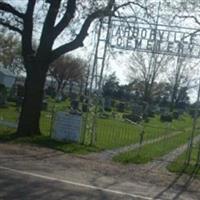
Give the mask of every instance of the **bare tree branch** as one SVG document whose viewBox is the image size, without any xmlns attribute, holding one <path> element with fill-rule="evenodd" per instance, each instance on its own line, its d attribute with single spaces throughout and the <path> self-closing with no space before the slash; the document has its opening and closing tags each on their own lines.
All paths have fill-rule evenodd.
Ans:
<svg viewBox="0 0 200 200">
<path fill-rule="evenodd" d="M 180 15 L 176 15 L 175 17 L 184 18 L 185 19 L 189 18 L 193 19 L 196 23 L 200 25 L 200 21 L 194 16 L 190 15 L 186 16 L 187 15 L 183 16 L 185 15 L 178 16 Z"/>
<path fill-rule="evenodd" d="M 53 51 L 51 57 L 52 61 L 56 59 L 66 52 L 71 51 L 79 47 L 83 46 L 83 42 L 86 37 L 88 34 L 88 30 L 91 24 L 95 19 L 112 15 L 119 9 L 123 7 L 125 7 L 132 4 L 136 5 L 146 10 L 147 10 L 147 8 L 136 2 L 132 1 L 125 3 L 121 5 L 115 6 L 114 3 L 115 2 L 114 0 L 110 0 L 107 7 L 103 9 L 98 10 L 87 17 L 87 18 L 82 26 L 82 27 L 79 33 L 73 41 L 69 43 L 63 45 L 59 47 Z M 112 11 L 112 7 L 114 4 L 114 8 Z"/>
<path fill-rule="evenodd" d="M 13 31 L 17 32 L 22 35 L 22 30 L 21 30 L 18 28 L 12 25 L 11 26 L 8 22 L 4 22 L 1 18 L 0 20 L 0 25 L 2 25 Z"/>
<path fill-rule="evenodd" d="M 54 38 L 56 38 L 69 24 L 73 18 L 76 10 L 76 0 L 69 0 L 67 4 L 66 11 L 64 15 L 60 21 L 56 26 L 54 30 Z"/>
<path fill-rule="evenodd" d="M 114 13 L 107 9 L 102 9 L 104 10 L 99 10 L 95 12 L 88 16 L 84 23 L 83 24 L 81 29 L 79 33 L 73 41 L 69 43 L 63 45 L 59 47 L 53 51 L 51 57 L 52 61 L 56 59 L 66 52 L 71 51 L 79 47 L 83 46 L 83 42 L 86 37 L 88 34 L 88 30 L 91 24 L 95 19 L 100 18 L 103 16 L 109 16 L 107 15 Z"/>
<path fill-rule="evenodd" d="M 116 11 L 123 7 L 125 7 L 131 5 L 135 5 L 143 9 L 147 12 L 147 7 L 146 7 L 139 3 L 135 1 L 129 1 L 129 2 L 116 6 L 114 6 L 114 11 Z"/>
<path fill-rule="evenodd" d="M 24 27 L 22 39 L 22 53 L 24 57 L 28 57 L 34 53 L 32 45 L 32 41 L 33 27 L 33 15 L 36 2 L 36 0 L 29 0 L 27 7 L 27 9 L 24 18 Z"/>
<path fill-rule="evenodd" d="M 23 19 L 24 18 L 24 14 L 18 11 L 13 7 L 9 4 L 4 2 L 0 2 L 0 10 L 4 11 L 8 13 L 10 13 L 18 17 Z"/>
<path fill-rule="evenodd" d="M 46 17 L 43 27 L 41 36 L 40 40 L 41 42 L 39 47 L 38 54 L 39 54 L 41 50 L 42 52 L 45 47 L 46 49 L 48 45 L 50 48 L 53 44 L 55 38 L 52 37 L 52 31 L 54 30 L 54 26 L 59 9 L 61 2 L 61 0 L 50 1 L 50 6 L 47 14 Z"/>
</svg>

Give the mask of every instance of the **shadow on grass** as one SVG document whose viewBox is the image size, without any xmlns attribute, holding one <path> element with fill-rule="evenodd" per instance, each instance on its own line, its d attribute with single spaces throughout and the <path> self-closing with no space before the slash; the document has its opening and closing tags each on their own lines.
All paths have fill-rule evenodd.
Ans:
<svg viewBox="0 0 200 200">
<path fill-rule="evenodd" d="M 44 135 L 29 137 L 19 137 L 16 133 L 8 131 L 4 131 L 0 133 L 0 143 L 7 143 L 24 144 L 28 144 L 35 145 L 41 147 L 45 147 L 61 151 L 65 153 L 85 154 L 87 154 L 93 152 L 98 152 L 102 149 L 100 149 L 94 146 L 89 146 L 76 143 L 68 142 L 63 142 L 57 141 L 51 138 L 49 137 L 51 136 L 42 136 Z"/>
<path fill-rule="evenodd" d="M 197 176 L 199 172 L 200 168 L 200 165 L 194 165 L 192 170 L 191 170 L 191 166 L 184 164 L 181 170 L 173 181 L 162 191 L 153 198 L 156 199 L 162 199 L 163 196 L 164 198 L 164 194 L 172 189 L 176 187 L 176 185 L 180 185 L 181 182 L 181 187 L 179 191 L 175 194 L 173 198 L 170 199 L 175 200 L 179 198 L 181 194 L 185 192 L 190 185 Z M 188 178 L 185 180 L 180 180 L 185 173 L 189 174 Z M 189 168 L 190 173 L 188 173 L 188 168 Z M 181 181 L 180 182 L 180 183 L 177 182 Z"/>
<path fill-rule="evenodd" d="M 19 136 L 14 132 L 9 131 L 11 130 L 4 130 L 6 131 L 1 131 L 0 136 L 0 143 L 12 142 L 13 141 L 19 138 Z"/>
</svg>

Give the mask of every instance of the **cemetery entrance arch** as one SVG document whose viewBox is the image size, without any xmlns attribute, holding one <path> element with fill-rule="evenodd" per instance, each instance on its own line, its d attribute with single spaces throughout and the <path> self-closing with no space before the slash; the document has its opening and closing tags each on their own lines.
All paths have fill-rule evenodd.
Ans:
<svg viewBox="0 0 200 200">
<path fill-rule="evenodd" d="M 97 33 L 97 40 L 95 53 L 94 58 L 93 67 L 91 71 L 90 77 L 89 94 L 89 99 L 93 99 L 92 101 L 88 101 L 94 106 L 88 106 L 91 108 L 87 115 L 86 120 L 84 131 L 84 137 L 89 134 L 89 144 L 95 144 L 97 139 L 96 136 L 96 121 L 99 101 L 101 101 L 102 95 L 102 82 L 105 69 L 106 57 L 109 48 L 113 49 L 117 51 L 136 51 L 150 53 L 152 56 L 152 64 L 154 61 L 154 56 L 157 54 L 175 56 L 178 58 L 190 58 L 200 59 L 200 35 L 199 30 L 191 28 L 176 26 L 165 25 L 159 23 L 159 13 L 157 19 L 155 23 L 151 23 L 147 21 L 142 21 L 137 19 L 137 17 L 133 18 L 123 17 L 124 18 L 110 16 L 106 19 L 100 19 L 99 23 L 99 27 Z M 193 133 L 189 142 L 188 148 L 190 149 L 192 144 L 193 138 Z"/>
</svg>

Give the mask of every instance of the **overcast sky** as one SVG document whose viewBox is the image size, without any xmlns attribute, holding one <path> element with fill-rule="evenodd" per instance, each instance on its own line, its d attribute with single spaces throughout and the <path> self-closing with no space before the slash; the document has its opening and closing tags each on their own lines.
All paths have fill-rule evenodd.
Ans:
<svg viewBox="0 0 200 200">
<path fill-rule="evenodd" d="M 106 70 L 105 74 L 109 74 L 113 72 L 116 72 L 116 74 L 121 84 L 122 83 L 123 84 L 128 82 L 127 76 L 128 76 L 129 55 L 134 51 L 130 51 L 122 50 L 115 54 L 113 54 L 114 50 L 113 49 L 112 54 L 109 55 L 109 50 L 107 54 L 109 58 L 108 65 L 106 66 Z M 72 54 L 76 56 L 80 56 L 85 59 L 91 58 L 94 55 L 95 43 L 94 41 L 95 35 L 91 33 L 86 39 L 84 42 L 85 46 L 85 47 L 77 49 L 77 50 L 72 52 Z M 22 2 L 28 2 L 25 0 L 9 0 L 6 2 L 11 2 L 19 6 L 23 9 L 23 6 Z M 195 23 L 191 22 L 190 24 L 188 21 L 184 24 L 179 24 L 179 25 L 187 27 L 197 27 Z M 64 34 L 57 41 L 55 45 L 56 46 L 61 44 L 66 38 Z M 154 19 L 156 19 L 156 15 L 159 9 L 155 7 L 152 13 L 154 13 Z M 132 14 L 133 10 L 129 8 L 128 10 L 122 12 L 122 15 L 124 15 L 124 12 L 128 13 L 130 15 Z M 161 8 L 160 10 L 161 14 L 165 13 L 165 8 L 164 8 L 161 3 Z M 153 0 L 151 1 L 156 2 L 157 7 L 158 7 L 158 0 Z M 142 14 L 138 15 L 142 18 L 144 13 Z M 139 12 L 137 8 L 134 12 Z M 169 2 L 175 2 L 169 0 Z"/>
</svg>

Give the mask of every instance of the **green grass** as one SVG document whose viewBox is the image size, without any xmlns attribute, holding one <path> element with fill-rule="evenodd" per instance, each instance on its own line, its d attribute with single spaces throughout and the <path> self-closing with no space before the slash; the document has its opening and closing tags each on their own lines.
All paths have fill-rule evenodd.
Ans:
<svg viewBox="0 0 200 200">
<path fill-rule="evenodd" d="M 54 109 L 54 111 L 67 111 L 69 109 L 70 103 L 69 99 L 67 99 L 64 101 L 58 102 L 54 99 L 50 98 L 48 98 L 48 107 L 47 111 L 50 112 Z"/>
<path fill-rule="evenodd" d="M 167 166 L 167 168 L 170 172 L 179 173 L 177 174 L 183 173 L 190 174 L 188 175 L 193 175 L 195 174 L 199 176 L 200 178 L 200 159 L 198 165 L 197 164 L 197 160 L 199 148 L 197 145 L 193 148 L 191 156 L 191 160 L 189 164 L 190 165 L 186 165 L 187 151 L 186 151 L 181 155 L 173 162 Z"/>
<path fill-rule="evenodd" d="M 7 120 L 13 122 L 14 122 L 18 119 L 19 113 L 17 110 L 16 105 L 15 107 L 15 103 L 10 103 L 5 107 L 0 107 L 0 120 Z"/>
<path fill-rule="evenodd" d="M 85 154 L 89 153 L 90 152 L 95 152 L 100 150 L 99 148 L 78 144 L 73 143 L 59 142 L 52 139 L 51 140 L 50 133 L 51 127 L 52 113 L 53 107 L 55 112 L 56 111 L 67 111 L 68 109 L 69 104 L 69 100 L 62 102 L 57 103 L 56 101 L 49 98 L 48 101 L 48 107 L 47 111 L 42 111 L 41 115 L 40 126 L 42 134 L 41 136 L 29 137 L 18 138 L 14 132 L 17 130 L 9 128 L 0 125 L 0 142 L 20 143 L 31 144 L 46 147 L 55 149 L 66 153 Z M 7 107 L 3 108 L 0 108 L 0 119 L 6 120 L 9 121 L 14 122 L 18 119 L 19 113 L 16 109 L 15 103 L 9 103 Z"/>
<path fill-rule="evenodd" d="M 41 119 L 40 123 L 41 131 L 43 134 L 43 135 L 48 136 L 50 135 L 51 125 L 52 116 L 53 110 L 53 108 L 55 112 L 60 111 L 67 111 L 70 104 L 69 100 L 64 101 L 62 102 L 56 103 L 56 101 L 50 98 L 48 100 L 48 107 L 47 111 L 42 111 L 41 115 Z M 9 102 L 7 106 L 2 108 L 1 106 L 0 109 L 0 120 L 4 120 L 12 122 L 14 122 L 18 121 L 19 115 L 20 114 L 16 107 L 15 103 Z"/>
<path fill-rule="evenodd" d="M 52 118 L 52 113 L 44 111 L 42 111 L 41 116 L 40 123 L 40 127 L 41 131 L 44 136 L 50 136 L 51 134 L 51 127 L 52 129 L 51 125 L 52 121 L 53 123 Z"/>
<path fill-rule="evenodd" d="M 98 119 L 97 124 L 97 146 L 104 149 L 110 149 L 126 145 L 130 144 L 135 143 L 138 141 L 139 137 L 139 132 L 140 130 L 136 127 L 128 123 L 126 123 L 122 121 L 111 119 Z"/>
<path fill-rule="evenodd" d="M 132 144 L 138 143 L 140 139 L 141 128 L 140 127 L 121 120 L 113 119 L 98 119 L 97 124 L 97 146 L 104 149 L 109 149 L 116 148 Z M 165 123 L 160 122 L 159 118 L 157 115 L 155 118 L 151 118 L 149 122 L 148 123 L 144 123 L 144 131 L 145 129 L 144 137 L 144 141 L 170 134 L 177 131 L 178 130 L 182 130 L 186 129 L 191 126 L 192 122 L 192 120 L 188 115 L 184 115 L 178 120 L 173 120 L 171 126 L 167 128 Z"/>
<path fill-rule="evenodd" d="M 186 132 L 181 132 L 181 133 L 177 135 L 167 139 L 165 139 L 156 143 L 144 145 L 139 149 L 134 150 L 123 153 L 120 154 L 114 157 L 113 160 L 119 162 L 126 164 L 127 163 L 133 163 L 140 164 L 149 162 L 166 154 L 183 144 L 185 144 L 188 140 L 190 133 L 189 131 L 184 131 Z M 198 133 L 195 134 L 199 134 L 199 131 Z"/>
<path fill-rule="evenodd" d="M 6 143 L 21 144 L 29 144 L 38 146 L 43 147 L 51 148 L 57 150 L 67 153 L 82 154 L 87 154 L 91 152 L 96 152 L 101 150 L 97 148 L 96 147 L 88 146 L 83 145 L 74 143 L 60 142 L 52 139 L 48 136 L 40 135 L 42 136 L 26 137 L 19 137 L 13 132 L 16 130 L 12 129 L 4 128 L 0 126 L 0 142 Z"/>
<path fill-rule="evenodd" d="M 138 143 L 140 139 L 141 127 L 137 126 L 124 121 L 121 117 L 114 119 L 110 117 L 109 119 L 97 119 L 97 140 L 96 147 L 99 149 L 110 149 L 117 148 L 125 146 L 132 144 Z M 144 128 L 145 132 L 144 137 L 144 141 L 156 138 L 165 135 L 173 133 L 175 131 L 174 129 L 182 130 L 192 126 L 191 125 L 192 121 L 190 117 L 184 114 L 179 120 L 174 120 L 170 128 L 166 128 L 166 124 L 159 121 L 159 116 L 150 119 L 149 123 L 144 123 Z M 50 134 L 51 127 L 52 113 L 53 107 L 57 111 L 67 111 L 70 104 L 69 100 L 62 102 L 57 102 L 49 97 L 48 102 L 48 107 L 47 111 L 42 111 L 40 125 L 42 134 L 45 139 L 49 138 Z M 0 108 L 0 117 L 6 120 L 15 122 L 19 115 L 13 102 L 8 104 L 10 105 L 6 108 Z M 89 140 L 89 138 L 86 139 Z"/>
</svg>

